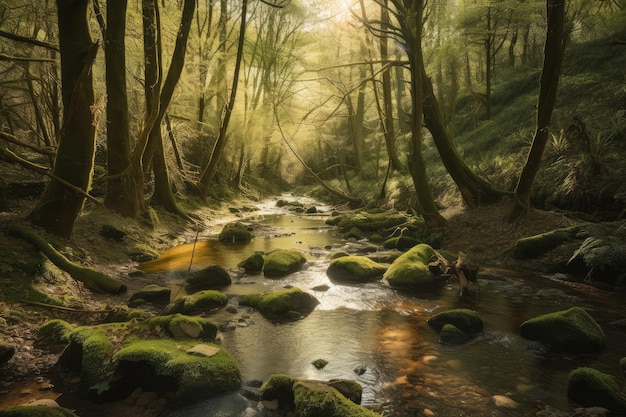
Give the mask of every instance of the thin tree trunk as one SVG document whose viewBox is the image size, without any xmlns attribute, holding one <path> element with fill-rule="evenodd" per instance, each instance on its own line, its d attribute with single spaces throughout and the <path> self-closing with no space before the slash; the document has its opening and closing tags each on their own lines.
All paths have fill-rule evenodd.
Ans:
<svg viewBox="0 0 626 417">
<path fill-rule="evenodd" d="M 62 97 L 64 109 L 62 135 L 54 165 L 53 174 L 65 180 L 86 192 L 89 188 L 93 166 L 95 147 L 95 126 L 91 109 L 94 103 L 94 96 L 91 67 L 94 61 L 98 47 L 97 43 L 93 43 L 89 31 L 87 16 L 88 0 L 57 0 L 58 22 L 61 56 L 61 69 Z M 69 189 L 56 181 L 50 181 L 36 206 L 29 216 L 33 223 L 67 238 L 72 235 L 75 222 L 83 207 L 85 197 Z"/>
<path fill-rule="evenodd" d="M 513 206 L 508 216 L 510 222 L 515 221 L 526 214 L 530 209 L 530 197 L 533 182 L 539 169 L 548 136 L 548 128 L 555 103 L 562 64 L 566 46 L 566 37 L 564 29 L 565 0 L 546 0 L 547 14 L 547 33 L 544 50 L 544 60 L 540 83 L 540 91 L 537 112 L 536 127 L 531 147 L 516 187 Z"/>
</svg>

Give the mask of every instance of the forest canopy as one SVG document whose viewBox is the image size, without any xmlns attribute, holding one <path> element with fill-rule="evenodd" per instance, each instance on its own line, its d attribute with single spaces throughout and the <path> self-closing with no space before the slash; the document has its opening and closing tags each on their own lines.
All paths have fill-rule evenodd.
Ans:
<svg viewBox="0 0 626 417">
<path fill-rule="evenodd" d="M 446 223 L 440 212 L 449 206 L 474 206 L 507 199 L 520 207 L 513 220 L 531 207 L 555 207 L 610 219 L 623 217 L 626 194 L 623 183 L 626 124 L 626 80 L 622 71 L 626 62 L 626 14 L 624 0 L 460 0 L 456 1 L 346 0 L 218 0 L 138 1 L 72 0 L 42 1 L 10 0 L 0 5 L 0 147 L 3 172 L 16 164 L 49 179 L 30 216 L 31 221 L 68 237 L 85 201 L 104 205 L 128 217 L 141 216 L 151 204 L 187 218 L 180 202 L 190 197 L 206 201 L 241 195 L 252 198 L 298 187 L 333 201 L 416 210 L 434 228 Z M 2 209 L 7 209 L 8 176 L 2 175 Z"/>
</svg>

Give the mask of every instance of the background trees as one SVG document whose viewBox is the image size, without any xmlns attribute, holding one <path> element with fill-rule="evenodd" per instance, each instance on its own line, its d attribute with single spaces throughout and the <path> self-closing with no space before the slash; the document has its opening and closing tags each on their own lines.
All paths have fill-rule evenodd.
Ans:
<svg viewBox="0 0 626 417">
<path fill-rule="evenodd" d="M 483 0 L 407 2 L 399 0 L 334 1 L 296 0 L 273 7 L 262 1 L 220 0 L 165 2 L 92 1 L 80 3 L 83 19 L 80 35 L 83 56 L 89 39 L 99 38 L 105 52 L 94 55 L 91 70 L 73 80 L 84 85 L 93 77 L 93 99 L 86 89 L 78 128 L 67 134 L 78 104 L 58 69 L 69 62 L 60 58 L 57 43 L 63 44 L 55 19 L 57 3 L 12 0 L 0 6 L 0 126 L 4 159 L 18 155 L 61 177 L 62 166 L 88 181 L 70 181 L 78 189 L 126 216 L 137 217 L 150 203 L 184 216 L 178 205 L 189 190 L 213 200 L 238 195 L 255 196 L 293 184 L 310 185 L 313 177 L 324 182 L 341 200 L 375 202 L 391 206 L 416 209 L 440 225 L 439 208 L 455 204 L 477 205 L 499 199 L 515 189 L 532 136 L 534 107 L 544 93 L 538 88 L 548 24 L 543 0 Z M 613 168 L 598 173 L 597 166 L 620 168 L 613 155 L 621 155 L 625 123 L 619 109 L 623 99 L 623 76 L 619 73 L 625 11 L 623 1 L 586 2 L 573 0 L 566 2 L 564 27 L 572 46 L 564 62 L 565 74 L 551 122 L 542 126 L 548 164 L 533 163 L 540 186 L 524 191 L 524 200 L 536 204 L 577 204 L 594 199 L 579 196 L 581 178 L 611 179 Z M 47 190 L 31 218 L 66 235 L 72 228 L 46 208 L 52 201 Z M 70 218 L 81 211 L 83 194 L 68 212 L 63 196 L 63 210 Z M 603 192 L 619 204 L 619 185 Z M 70 149 L 77 153 L 67 160 L 67 144 L 80 137 L 85 139 Z M 593 42 L 599 59 L 579 51 Z M 575 127 L 579 133 L 586 146 L 573 146 Z M 595 77 L 603 77 L 599 88 L 591 89 Z M 66 161 L 81 160 L 80 170 Z"/>
</svg>

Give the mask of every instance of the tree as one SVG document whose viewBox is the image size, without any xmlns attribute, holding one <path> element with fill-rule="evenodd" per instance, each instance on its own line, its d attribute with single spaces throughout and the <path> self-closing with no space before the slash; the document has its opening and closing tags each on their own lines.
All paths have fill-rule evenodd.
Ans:
<svg viewBox="0 0 626 417">
<path fill-rule="evenodd" d="M 64 109 L 61 138 L 53 170 L 53 174 L 85 192 L 89 190 L 95 149 L 95 127 L 91 108 L 94 103 L 94 94 L 91 69 L 99 45 L 93 42 L 90 35 L 87 14 L 88 0 L 57 0 L 57 5 L 61 69 L 62 100 Z M 29 216 L 33 223 L 65 237 L 71 237 L 76 220 L 83 207 L 85 196 L 53 179 L 48 184 L 34 209 Z"/>
<path fill-rule="evenodd" d="M 530 210 L 530 198 L 532 186 L 539 168 L 548 137 L 548 129 L 556 99 L 562 64 L 565 52 L 567 37 L 564 30 L 565 12 L 565 0 L 546 0 L 547 30 L 544 52 L 544 60 L 540 82 L 540 90 L 538 102 L 536 123 L 534 137 L 524 166 L 515 189 L 515 197 L 513 205 L 507 219 L 512 222 L 524 215 Z"/>
</svg>

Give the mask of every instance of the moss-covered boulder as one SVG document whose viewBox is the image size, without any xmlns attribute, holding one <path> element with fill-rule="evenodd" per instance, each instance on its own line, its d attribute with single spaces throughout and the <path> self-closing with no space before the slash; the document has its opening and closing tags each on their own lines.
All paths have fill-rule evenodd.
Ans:
<svg viewBox="0 0 626 417">
<path fill-rule="evenodd" d="M 623 386 L 616 377 L 604 373 L 592 368 L 582 367 L 576 369 L 569 374 L 567 395 L 572 400 L 586 407 L 596 406 L 605 408 L 614 413 L 622 413 L 626 412 L 626 398 L 622 395 Z"/>
<path fill-rule="evenodd" d="M 185 285 L 188 292 L 193 292 L 201 290 L 216 289 L 221 289 L 230 286 L 232 282 L 232 280 L 227 270 L 223 267 L 219 265 L 211 265 L 199 271 L 192 272 L 187 278 Z"/>
<path fill-rule="evenodd" d="M 348 399 L 336 389 L 323 382 L 317 381 L 299 381 L 294 384 L 293 390 L 294 392 L 294 404 L 297 415 L 301 417 L 373 417 L 378 416 L 378 414 L 355 403 Z"/>
<path fill-rule="evenodd" d="M 384 241 L 383 246 L 385 249 L 397 249 L 401 251 L 405 251 L 421 243 L 420 241 L 414 238 L 407 236 L 401 236 L 397 237 L 392 237 Z"/>
<path fill-rule="evenodd" d="M 193 316 L 188 316 L 180 314 L 175 314 L 171 315 L 154 317 L 147 322 L 149 328 L 158 332 L 163 331 L 177 339 L 200 339 L 210 341 L 214 341 L 217 333 L 217 325 L 209 319 Z"/>
<path fill-rule="evenodd" d="M 374 417 L 379 415 L 359 405 L 362 393 L 362 388 L 356 381 L 348 380 L 332 380 L 327 382 L 321 381 L 299 380 L 283 374 L 276 374 L 270 376 L 261 388 L 261 399 L 266 408 L 279 409 L 285 412 L 290 412 L 302 417 Z"/>
<path fill-rule="evenodd" d="M 177 300 L 168 306 L 167 311 L 168 314 L 180 313 L 188 315 L 193 315 L 212 311 L 224 307 L 228 301 L 228 296 L 217 291 L 213 290 L 204 290 L 194 294 L 183 297 Z"/>
<path fill-rule="evenodd" d="M 469 309 L 452 309 L 437 314 L 428 319 L 429 326 L 436 330 L 441 332 L 446 325 L 452 325 L 464 332 L 470 334 L 482 331 L 483 329 L 483 322 L 480 316 L 476 311 Z"/>
<path fill-rule="evenodd" d="M 170 288 L 154 284 L 150 284 L 145 286 L 140 290 L 136 293 L 132 294 L 129 300 L 129 305 L 139 305 L 145 303 L 167 304 L 170 300 L 171 292 Z"/>
<path fill-rule="evenodd" d="M 470 336 L 465 332 L 452 324 L 445 324 L 441 330 L 440 335 L 439 343 L 447 345 L 454 345 L 461 344 L 469 340 Z"/>
<path fill-rule="evenodd" d="M 64 408 L 39 405 L 40 406 L 23 406 L 8 408 L 0 410 L 0 417 L 78 417 L 71 410 Z"/>
<path fill-rule="evenodd" d="M 440 286 L 442 281 L 431 272 L 428 265 L 433 259 L 438 259 L 439 257 L 436 251 L 428 245 L 424 244 L 419 244 L 397 258 L 383 276 L 383 283 L 395 289 L 417 292 L 422 291 L 431 291 L 436 289 Z"/>
<path fill-rule="evenodd" d="M 388 268 L 364 256 L 353 256 L 355 255 L 336 258 L 331 261 L 327 269 L 326 274 L 332 282 L 347 283 L 358 283 L 371 281 L 380 279 Z"/>
<path fill-rule="evenodd" d="M 218 237 L 221 242 L 228 243 L 244 243 L 248 242 L 252 240 L 252 234 L 245 225 L 239 222 L 233 222 L 225 225 Z"/>
<path fill-rule="evenodd" d="M 518 259 L 529 259 L 538 257 L 555 248 L 561 244 L 572 240 L 580 230 L 580 226 L 558 229 L 548 232 L 520 239 L 515 244 L 514 257 Z"/>
<path fill-rule="evenodd" d="M 574 307 L 570 309 L 547 314 L 534 318 L 522 323 L 520 330 L 522 337 L 541 342 L 557 350 L 562 351 L 576 353 L 601 350 L 605 345 L 606 335 L 597 322 L 582 308 L 578 307 Z"/>
<path fill-rule="evenodd" d="M 266 256 L 263 267 L 263 272 L 266 277 L 273 278 L 279 278 L 295 272 L 300 271 L 306 262 L 306 259 L 303 254 L 296 250 L 284 250 L 280 249 L 271 252 Z"/>
<path fill-rule="evenodd" d="M 296 287 L 291 288 L 267 294 L 251 294 L 243 296 L 239 304 L 252 307 L 256 309 L 265 317 L 271 320 L 296 320 L 311 313 L 320 302 L 312 295 Z"/>
<path fill-rule="evenodd" d="M 353 227 L 342 235 L 343 239 L 347 240 L 352 239 L 359 240 L 364 238 L 364 234 L 363 233 L 360 229 L 356 227 Z"/>
<path fill-rule="evenodd" d="M 37 329 L 37 336 L 38 342 L 66 344 L 69 343 L 71 335 L 75 329 L 72 325 L 65 321 L 60 319 L 53 319 L 46 322 Z"/>
<path fill-rule="evenodd" d="M 0 366 L 4 364 L 10 360 L 13 356 L 15 352 L 15 348 L 11 345 L 3 340 L 0 339 Z"/>
<path fill-rule="evenodd" d="M 243 269 L 248 273 L 253 274 L 257 274 L 262 272 L 264 263 L 265 262 L 265 258 L 261 253 L 255 252 L 247 258 L 239 263 L 238 266 Z"/>
<path fill-rule="evenodd" d="M 353 228 L 356 228 L 364 232 L 376 232 L 381 230 L 388 229 L 407 223 L 408 219 L 407 216 L 399 213 L 375 213 L 362 211 L 360 212 L 343 214 L 343 215 L 327 220 L 327 223 L 336 225 L 342 232 L 348 231 Z"/>
<path fill-rule="evenodd" d="M 175 391 L 177 400 L 198 400 L 224 393 L 237 390 L 241 384 L 241 375 L 237 364 L 230 354 L 218 345 L 208 344 L 199 344 L 194 341 L 177 341 L 166 339 L 148 340 L 142 339 L 130 343 L 115 354 L 114 359 L 118 364 L 116 375 L 122 380 L 127 379 L 133 379 L 140 383 L 143 378 L 161 379 L 162 386 L 171 388 Z"/>
</svg>

